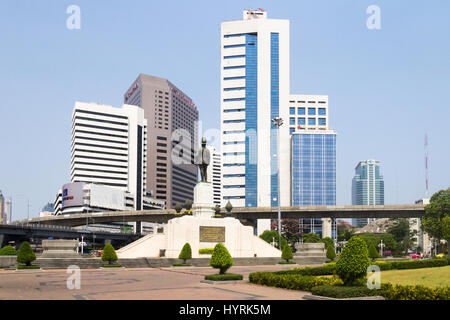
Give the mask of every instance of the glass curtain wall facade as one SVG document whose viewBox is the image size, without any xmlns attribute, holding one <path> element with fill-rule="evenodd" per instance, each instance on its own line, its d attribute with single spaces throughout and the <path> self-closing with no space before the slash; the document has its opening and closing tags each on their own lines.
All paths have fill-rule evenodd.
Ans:
<svg viewBox="0 0 450 320">
<path fill-rule="evenodd" d="M 380 162 L 377 160 L 368 160 L 359 162 L 355 169 L 355 175 L 352 181 L 352 205 L 384 205 L 384 179 L 381 173 L 380 166 Z M 373 219 L 363 218 L 352 219 L 352 224 L 357 227 L 362 227 L 368 224 Z"/>
<path fill-rule="evenodd" d="M 292 134 L 291 139 L 291 169 L 292 175 L 291 196 L 292 206 L 298 206 L 323 205 L 336 205 L 336 133 L 330 129 L 325 131 L 318 131 Z M 303 233 L 315 233 L 322 237 L 322 219 L 301 219 L 300 223 L 303 228 Z M 336 238 L 336 221 L 332 218 L 332 237 Z"/>
</svg>

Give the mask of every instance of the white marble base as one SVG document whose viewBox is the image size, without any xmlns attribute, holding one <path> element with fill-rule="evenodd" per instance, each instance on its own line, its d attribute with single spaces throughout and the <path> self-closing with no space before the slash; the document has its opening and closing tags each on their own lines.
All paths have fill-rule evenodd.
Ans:
<svg viewBox="0 0 450 320">
<path fill-rule="evenodd" d="M 192 208 L 193 212 L 193 216 L 205 218 L 210 218 L 214 216 L 214 212 L 213 207 L 214 207 L 213 200 L 213 188 L 212 183 L 204 182 L 198 182 L 194 189 L 194 200 Z"/>
</svg>

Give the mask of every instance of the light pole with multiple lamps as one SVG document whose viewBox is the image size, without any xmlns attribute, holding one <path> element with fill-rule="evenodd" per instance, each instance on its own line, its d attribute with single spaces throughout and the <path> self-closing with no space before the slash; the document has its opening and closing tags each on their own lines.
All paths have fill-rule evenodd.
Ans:
<svg viewBox="0 0 450 320">
<path fill-rule="evenodd" d="M 278 183 L 277 192 L 278 214 L 278 225 L 279 245 L 279 249 L 281 250 L 281 217 L 280 198 L 280 175 L 279 171 L 280 167 L 280 162 L 279 157 L 280 159 L 279 150 L 280 138 L 279 129 L 280 127 L 283 123 L 283 119 L 280 117 L 276 117 L 272 119 L 272 125 L 276 127 L 277 129 L 277 169 Z"/>
</svg>

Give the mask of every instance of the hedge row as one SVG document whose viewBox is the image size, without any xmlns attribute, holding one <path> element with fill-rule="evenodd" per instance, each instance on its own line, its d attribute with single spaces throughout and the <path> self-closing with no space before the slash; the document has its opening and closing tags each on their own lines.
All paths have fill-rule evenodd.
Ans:
<svg viewBox="0 0 450 320">
<path fill-rule="evenodd" d="M 389 283 L 381 285 L 381 290 L 375 290 L 380 291 L 381 295 L 387 300 L 450 300 L 450 287 L 446 287 L 430 288 L 419 285 L 413 286 L 407 286 L 397 285 L 393 286 L 392 284 Z"/>
<path fill-rule="evenodd" d="M 379 290 L 372 290 L 364 286 L 343 286 L 337 285 L 333 286 L 329 285 L 324 285 L 320 286 L 316 286 L 311 289 L 311 293 L 314 295 L 330 297 L 335 298 L 351 298 L 371 296 L 377 296 L 381 295 Z"/>
<path fill-rule="evenodd" d="M 450 258 L 442 258 L 440 259 L 414 260 L 412 261 L 394 261 L 390 262 L 386 261 L 375 261 L 373 264 L 379 267 L 381 271 L 390 270 L 412 269 L 425 268 L 436 267 L 440 267 L 450 265 Z M 274 273 L 279 275 L 286 274 L 295 274 L 312 276 L 331 275 L 335 274 L 336 268 L 336 264 L 333 262 L 319 267 L 294 268 L 290 270 L 279 271 Z"/>
<path fill-rule="evenodd" d="M 394 261 L 390 262 L 386 261 L 376 261 L 374 264 L 380 267 L 380 271 L 389 270 L 415 269 L 423 268 L 440 267 L 450 265 L 450 258 L 442 258 L 440 259 L 429 259 L 423 260 L 401 261 Z"/>
<path fill-rule="evenodd" d="M 202 249 L 199 249 L 199 254 L 212 254 L 214 250 L 214 248 L 206 248 Z"/>
<path fill-rule="evenodd" d="M 295 290 L 310 291 L 313 287 L 321 285 L 329 285 L 342 284 L 341 280 L 334 278 L 325 278 L 310 276 L 305 276 L 298 274 L 278 274 L 271 272 L 257 272 L 249 274 L 249 281 L 254 284 L 270 286 L 283 288 Z"/>
<path fill-rule="evenodd" d="M 336 268 L 334 263 L 332 264 L 326 264 L 322 266 L 318 267 L 310 267 L 298 268 L 294 268 L 290 270 L 279 271 L 274 273 L 279 275 L 286 274 L 297 274 L 305 276 L 312 276 L 329 275 L 333 275 L 335 272 Z"/>
<path fill-rule="evenodd" d="M 243 275 L 239 274 L 226 273 L 224 274 L 216 274 L 206 275 L 205 278 L 206 280 L 217 281 L 222 281 L 239 280 L 243 280 Z"/>
</svg>

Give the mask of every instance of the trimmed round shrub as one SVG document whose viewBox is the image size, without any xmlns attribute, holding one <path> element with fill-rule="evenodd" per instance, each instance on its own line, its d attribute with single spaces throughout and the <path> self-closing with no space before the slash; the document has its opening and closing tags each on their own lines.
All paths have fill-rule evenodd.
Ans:
<svg viewBox="0 0 450 320">
<path fill-rule="evenodd" d="M 285 260 L 287 261 L 285 262 L 289 262 L 290 259 L 293 259 L 293 255 L 291 246 L 287 244 L 283 248 L 281 258 Z"/>
<path fill-rule="evenodd" d="M 181 204 L 180 203 L 176 203 L 175 207 L 174 208 L 176 212 L 177 213 L 179 214 L 183 208 Z"/>
<path fill-rule="evenodd" d="M 17 255 L 17 253 L 14 247 L 10 245 L 5 245 L 0 251 L 0 256 L 12 256 Z"/>
<path fill-rule="evenodd" d="M 233 265 L 233 259 L 224 245 L 220 243 L 218 243 L 214 248 L 210 261 L 210 265 L 211 267 L 219 269 L 219 274 L 225 274 L 228 269 Z"/>
<path fill-rule="evenodd" d="M 331 246 L 334 250 L 335 243 L 334 245 L 334 240 L 330 237 L 326 237 L 321 239 L 320 238 L 320 242 L 324 243 L 325 244 L 325 248 L 326 250 Z"/>
<path fill-rule="evenodd" d="M 331 260 L 334 260 L 336 256 L 335 249 L 334 250 L 334 245 L 332 246 L 328 246 L 326 250 L 326 257 Z"/>
<path fill-rule="evenodd" d="M 178 258 L 183 260 L 184 264 L 186 264 L 186 260 L 188 259 L 192 259 L 192 251 L 191 247 L 189 243 L 186 243 L 183 247 L 178 257 Z"/>
<path fill-rule="evenodd" d="M 317 234 L 313 233 L 307 233 L 309 234 L 304 234 L 302 238 L 303 239 L 303 243 L 316 243 L 321 242 L 321 239 Z"/>
<path fill-rule="evenodd" d="M 24 241 L 20 246 L 19 251 L 16 258 L 17 262 L 24 264 L 27 266 L 31 266 L 31 262 L 37 259 L 36 258 L 36 257 L 29 243 L 30 242 Z"/>
<path fill-rule="evenodd" d="M 371 244 L 370 245 L 368 249 L 368 253 L 369 257 L 372 261 L 376 261 L 374 260 L 380 257 L 380 256 L 376 248 L 373 243 Z"/>
<path fill-rule="evenodd" d="M 108 262 L 108 264 L 113 264 L 116 260 L 117 262 L 118 258 L 114 248 L 110 243 L 107 243 L 104 248 L 101 257 L 102 261 Z"/>
<path fill-rule="evenodd" d="M 357 236 L 353 236 L 347 243 L 340 254 L 338 259 L 336 263 L 336 273 L 346 286 L 351 286 L 355 282 L 360 279 L 364 278 L 367 272 L 367 269 L 370 264 L 370 260 L 368 256 L 368 251 L 367 246 L 364 240 Z"/>
</svg>

